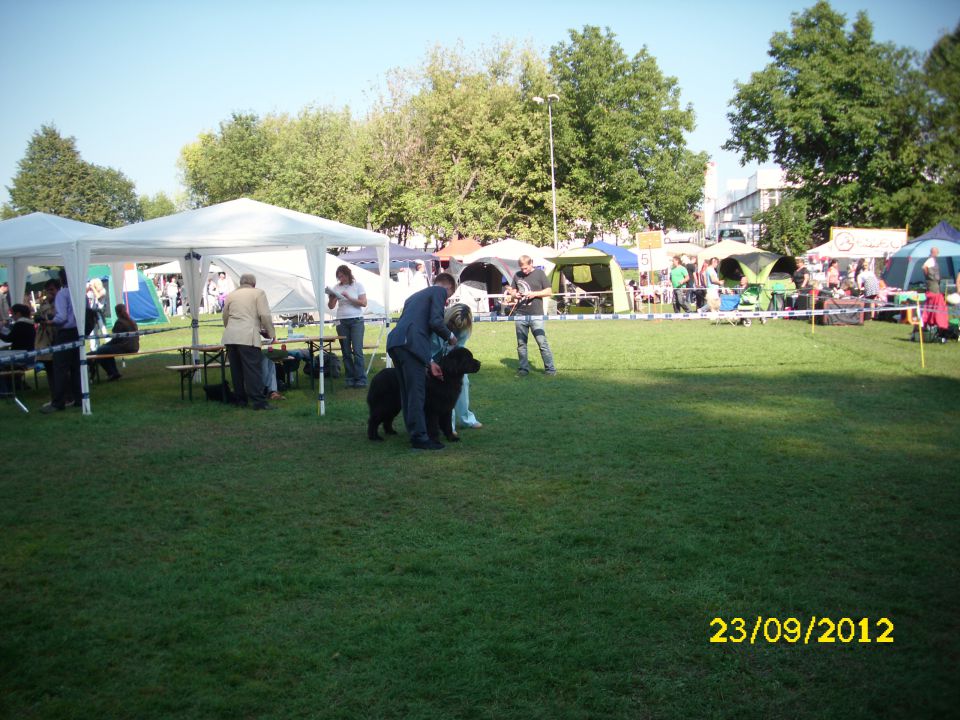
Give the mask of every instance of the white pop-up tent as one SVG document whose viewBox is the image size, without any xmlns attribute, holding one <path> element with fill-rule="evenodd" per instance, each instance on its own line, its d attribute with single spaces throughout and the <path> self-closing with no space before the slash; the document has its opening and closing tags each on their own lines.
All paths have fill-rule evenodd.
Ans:
<svg viewBox="0 0 960 720">
<path fill-rule="evenodd" d="M 243 198 L 86 236 L 77 242 L 78 265 L 90 263 L 91 258 L 115 260 L 130 259 L 179 259 L 193 319 L 193 338 L 196 345 L 199 341 L 198 321 L 200 301 L 212 256 L 283 249 L 304 248 L 315 298 L 322 299 L 328 247 L 372 246 L 377 248 L 382 266 L 389 266 L 389 242 L 386 236 L 319 217 Z M 325 413 L 325 389 L 322 372 L 318 388 L 318 409 L 321 415 Z M 382 281 L 384 297 L 389 297 L 389 278 L 385 275 Z M 321 322 L 319 335 L 323 338 L 323 326 Z"/>
<path fill-rule="evenodd" d="M 105 229 L 99 226 L 63 218 L 45 213 L 37 212 L 0 222 L 0 263 L 8 268 L 10 287 L 14 289 L 13 302 L 21 302 L 19 295 L 26 285 L 28 265 L 73 265 L 77 263 L 77 242 L 79 238 Z M 68 267 L 68 276 L 71 298 L 78 320 L 78 327 L 83 328 L 85 301 L 85 285 L 84 281 L 72 282 L 73 278 L 86 278 L 79 270 L 70 275 Z"/>
<path fill-rule="evenodd" d="M 111 230 L 87 226 L 83 235 L 71 235 L 66 228 L 75 221 L 59 219 L 58 227 L 35 233 L 17 232 L 18 227 L 2 227 L 23 219 L 17 218 L 0 224 L 0 258 L 11 258 L 29 264 L 64 264 L 69 279 L 82 277 L 91 262 L 157 261 L 180 260 L 192 314 L 194 344 L 199 342 L 198 319 L 200 300 L 212 255 L 298 248 L 305 249 L 315 297 L 322 298 L 327 247 L 372 246 L 377 248 L 382 266 L 389 266 L 389 242 L 386 236 L 333 221 L 247 199 L 239 199 Z M 71 298 L 82 327 L 84 304 L 84 283 L 74 282 L 70 286 Z M 84 414 L 90 414 L 89 387 L 86 373 L 81 373 Z M 321 374 L 317 406 L 322 415 L 325 411 L 324 384 Z M 383 287 L 385 296 L 390 296 L 386 276 Z M 19 266 L 14 264 L 15 278 Z"/>
<path fill-rule="evenodd" d="M 315 312 L 318 307 L 305 250 L 298 249 L 213 256 L 213 260 L 236 281 L 245 273 L 253 273 L 257 279 L 257 286 L 266 292 L 271 311 L 276 314 Z M 385 296 L 382 276 L 353 264 L 344 262 L 338 257 L 328 253 L 326 257 L 326 275 L 322 286 L 333 287 L 337 282 L 335 269 L 344 264 L 350 269 L 354 279 L 364 287 L 368 302 L 363 315 L 370 316 L 388 315 L 387 306 L 389 301 L 390 312 L 400 311 L 408 291 L 395 281 L 388 279 L 389 297 Z M 327 318 L 332 319 L 332 312 L 326 309 L 326 296 L 320 299 Z"/>
</svg>

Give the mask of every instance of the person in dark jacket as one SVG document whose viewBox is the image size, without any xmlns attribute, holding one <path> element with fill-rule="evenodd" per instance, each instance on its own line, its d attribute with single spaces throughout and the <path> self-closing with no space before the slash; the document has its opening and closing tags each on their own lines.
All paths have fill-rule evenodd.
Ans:
<svg viewBox="0 0 960 720">
<path fill-rule="evenodd" d="M 137 353 L 139 349 L 139 335 L 124 337 L 115 337 L 88 354 L 91 364 L 98 363 L 107 373 L 109 381 L 119 380 L 122 376 L 117 369 L 116 359 L 112 357 L 99 358 L 95 356 L 106 354 L 116 354 Z M 139 327 L 129 314 L 125 304 L 120 303 L 115 306 L 116 320 L 112 329 L 113 334 L 137 332 Z"/>
<path fill-rule="evenodd" d="M 439 372 L 439 366 L 431 362 L 431 332 L 453 347 L 457 344 L 457 337 L 449 330 L 444 322 L 444 310 L 446 302 L 455 290 L 456 282 L 449 273 L 441 273 L 434 279 L 434 285 L 414 293 L 405 301 L 403 311 L 397 323 L 388 335 L 387 352 L 395 364 L 400 385 L 402 411 L 412 447 L 416 449 L 439 450 L 445 446 L 441 443 L 430 439 L 427 432 L 424 408 L 426 397 L 426 374 L 428 366 L 435 375 Z"/>
</svg>

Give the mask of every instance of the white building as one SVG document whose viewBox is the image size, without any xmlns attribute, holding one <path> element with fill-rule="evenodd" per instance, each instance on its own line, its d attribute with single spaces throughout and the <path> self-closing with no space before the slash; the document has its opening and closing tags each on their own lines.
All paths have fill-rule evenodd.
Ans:
<svg viewBox="0 0 960 720">
<path fill-rule="evenodd" d="M 725 192 L 718 201 L 715 216 L 716 227 L 711 232 L 708 225 L 708 233 L 715 239 L 721 229 L 740 229 L 752 245 L 757 228 L 753 216 L 780 203 L 784 189 L 788 187 L 785 171 L 778 168 L 759 169 L 752 177 L 727 180 Z"/>
</svg>

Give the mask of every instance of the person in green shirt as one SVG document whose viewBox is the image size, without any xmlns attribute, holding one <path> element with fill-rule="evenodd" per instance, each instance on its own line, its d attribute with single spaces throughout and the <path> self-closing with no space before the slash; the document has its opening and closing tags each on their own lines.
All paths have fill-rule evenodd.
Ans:
<svg viewBox="0 0 960 720">
<path fill-rule="evenodd" d="M 689 273 L 683 265 L 679 256 L 674 256 L 672 260 L 673 265 L 670 271 L 670 279 L 673 290 L 673 307 L 675 312 L 692 312 L 688 304 L 683 297 L 684 289 L 689 278 Z"/>
</svg>

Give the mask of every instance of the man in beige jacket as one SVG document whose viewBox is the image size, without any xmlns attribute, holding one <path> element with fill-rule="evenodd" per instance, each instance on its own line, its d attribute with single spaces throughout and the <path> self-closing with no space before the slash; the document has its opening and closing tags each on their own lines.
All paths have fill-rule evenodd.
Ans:
<svg viewBox="0 0 960 720">
<path fill-rule="evenodd" d="M 225 328 L 221 343 L 225 345 L 235 392 L 242 406 L 252 405 L 254 410 L 276 409 L 267 403 L 262 376 L 261 338 L 267 338 L 271 341 L 276 340 L 270 311 L 265 292 L 255 288 L 257 278 L 252 274 L 243 274 L 240 279 L 240 287 L 229 294 L 225 300 L 222 312 L 222 320 Z"/>
</svg>

